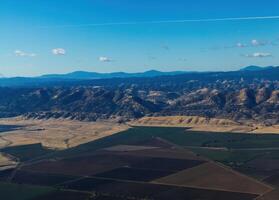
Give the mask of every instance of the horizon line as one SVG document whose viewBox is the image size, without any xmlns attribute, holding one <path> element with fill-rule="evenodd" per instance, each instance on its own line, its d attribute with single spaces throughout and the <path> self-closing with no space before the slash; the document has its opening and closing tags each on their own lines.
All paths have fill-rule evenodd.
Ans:
<svg viewBox="0 0 279 200">
<path fill-rule="evenodd" d="M 233 70 L 178 70 L 168 71 L 152 69 L 147 70 L 143 71 L 137 71 L 133 72 L 125 71 L 118 71 L 104 72 L 92 71 L 80 70 L 72 71 L 61 73 L 44 73 L 36 75 L 24 75 L 10 76 L 6 76 L 3 74 L 1 74 L 0 79 L 19 78 L 39 78 L 46 75 L 65 75 L 77 72 L 95 73 L 102 74 L 123 73 L 132 74 L 139 73 L 143 73 L 151 71 L 156 71 L 166 73 L 176 72 L 195 73 L 199 73 L 218 72 L 231 72 L 238 71 L 245 68 L 250 66 L 254 66 L 263 68 L 270 67 L 279 67 L 279 66 L 275 65 L 265 66 L 253 65 L 249 65 L 247 66 L 243 66 L 237 69 Z"/>
</svg>

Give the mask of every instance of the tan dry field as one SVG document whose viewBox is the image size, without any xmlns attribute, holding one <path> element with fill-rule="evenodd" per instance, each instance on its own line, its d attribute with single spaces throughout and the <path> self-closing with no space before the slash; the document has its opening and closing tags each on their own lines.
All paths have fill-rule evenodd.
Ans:
<svg viewBox="0 0 279 200">
<path fill-rule="evenodd" d="M 269 191 L 273 188 L 269 186 L 244 175 L 240 174 L 221 165 L 211 162 L 206 163 L 193 168 L 184 170 L 172 175 L 158 179 L 152 182 L 158 183 L 174 185 L 181 186 L 201 188 L 208 189 L 228 191 L 237 192 L 248 193 L 260 195 Z"/>
<path fill-rule="evenodd" d="M 2 153 L 0 153 L 0 171 L 5 169 L 14 168 L 17 164 L 17 162 L 11 157 Z"/>
<path fill-rule="evenodd" d="M 10 131 L 6 133 L 2 132 L 0 136 L 0 148 L 11 146 L 24 145 L 28 144 L 41 143 L 44 147 L 59 149 L 63 149 L 76 146 L 87 142 L 96 140 L 125 130 L 129 128 L 129 126 L 107 121 L 103 122 L 81 122 L 79 121 L 55 119 L 56 120 L 28 120 L 20 118 L 9 118 L 5 119 L 0 119 L 0 125 L 17 125 L 24 126 L 16 130 Z"/>
<path fill-rule="evenodd" d="M 194 131 L 218 132 L 228 132 L 249 133 L 270 133 L 279 134 L 279 125 L 268 126 L 261 124 L 256 124 L 252 122 L 240 123 L 227 119 L 208 118 L 195 116 L 166 116 L 162 117 L 144 117 L 135 121 L 131 122 L 130 125 L 137 126 L 151 126 L 174 127 L 186 127 Z"/>
</svg>

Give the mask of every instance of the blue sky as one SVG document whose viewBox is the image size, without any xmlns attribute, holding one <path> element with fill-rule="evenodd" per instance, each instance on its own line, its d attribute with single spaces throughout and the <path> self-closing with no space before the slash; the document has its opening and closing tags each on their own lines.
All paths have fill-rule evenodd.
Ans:
<svg viewBox="0 0 279 200">
<path fill-rule="evenodd" d="M 0 5 L 0 73 L 6 76 L 33 76 L 50 73 L 63 73 L 80 70 L 103 72 L 121 71 L 134 72 L 155 69 L 165 71 L 181 70 L 190 71 L 205 71 L 234 70 L 247 65 L 279 65 L 279 16 L 279 0 L 236 0 L 232 1 L 216 0 L 67 0 L 1 0 Z M 273 15 L 272 19 L 265 18 Z M 182 22 L 178 20 L 187 20 Z"/>
</svg>

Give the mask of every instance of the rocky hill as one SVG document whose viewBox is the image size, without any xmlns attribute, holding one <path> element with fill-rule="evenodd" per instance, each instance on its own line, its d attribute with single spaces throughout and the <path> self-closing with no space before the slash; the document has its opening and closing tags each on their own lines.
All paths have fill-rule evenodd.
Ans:
<svg viewBox="0 0 279 200">
<path fill-rule="evenodd" d="M 86 81 L 70 81 L 64 82 L 54 85 L 25 85 L 14 87 L 0 87 L 0 117 L 8 117 L 22 115 L 31 118 L 67 118 L 81 120 L 88 120 L 93 121 L 103 119 L 115 119 L 119 121 L 126 121 L 146 116 L 199 116 L 207 118 L 219 118 L 230 119 L 236 121 L 245 121 L 249 120 L 261 122 L 268 124 L 277 124 L 279 121 L 279 79 L 279 68 L 269 68 L 260 72 L 250 71 L 203 73 L 193 73 L 180 75 L 143 78 L 118 78 L 102 80 Z"/>
</svg>

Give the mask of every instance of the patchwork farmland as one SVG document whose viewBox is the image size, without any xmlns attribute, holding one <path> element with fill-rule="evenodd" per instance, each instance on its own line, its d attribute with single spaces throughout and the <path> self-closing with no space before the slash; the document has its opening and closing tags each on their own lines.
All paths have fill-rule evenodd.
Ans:
<svg viewBox="0 0 279 200">
<path fill-rule="evenodd" d="M 275 137 L 274 135 L 266 135 L 262 137 L 250 135 L 241 137 L 241 134 L 192 132 L 182 128 L 134 127 L 126 131 L 72 148 L 58 151 L 46 149 L 39 145 L 18 146 L 2 149 L 2 151 L 16 157 L 20 160 L 19 164 L 13 169 L 4 170 L 0 172 L 0 190 L 8 185 L 12 186 L 10 190 L 17 194 L 10 199 L 27 199 L 33 199 L 37 200 L 44 199 L 68 199 L 78 200 L 89 199 L 94 200 L 155 199 L 162 200 L 166 199 L 213 200 L 244 200 L 267 199 L 276 194 L 278 183 L 277 165 L 265 167 L 261 164 L 268 159 L 277 159 L 277 150 L 265 150 L 268 141 Z M 240 146 L 241 142 L 247 143 L 246 137 L 250 137 L 258 144 L 262 138 L 265 142 L 263 149 L 255 149 L 252 143 L 246 151 Z M 255 175 L 257 170 L 268 175 L 264 178 Z M 3 197 L 8 197 L 8 193 L 0 193 Z M 239 151 L 244 152 L 237 160 Z M 31 152 L 32 157 L 28 157 L 26 152 Z M 250 173 L 253 169 L 255 174 Z M 36 149 L 36 153 L 32 151 Z"/>
</svg>

